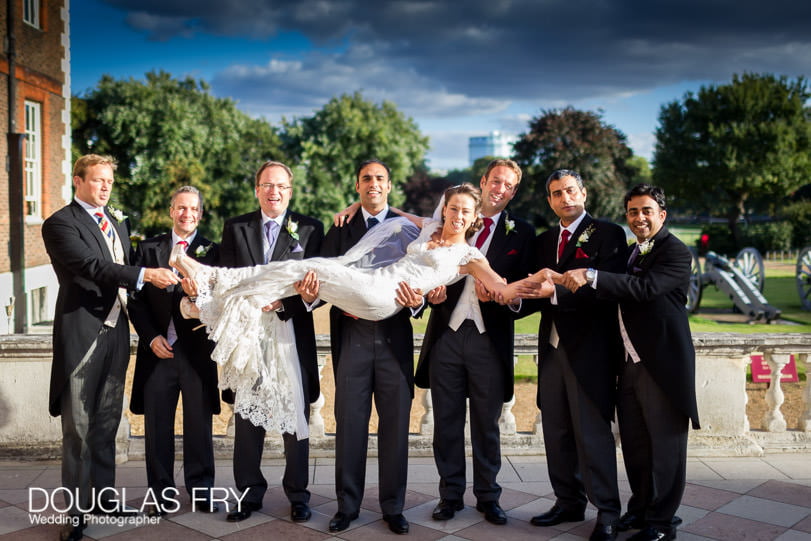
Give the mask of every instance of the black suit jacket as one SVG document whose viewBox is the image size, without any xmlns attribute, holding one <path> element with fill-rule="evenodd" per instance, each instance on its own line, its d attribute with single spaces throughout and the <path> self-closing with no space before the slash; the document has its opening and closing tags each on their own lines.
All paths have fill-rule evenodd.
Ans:
<svg viewBox="0 0 811 541">
<path fill-rule="evenodd" d="M 410 319 L 411 315 L 410 310 L 401 310 L 394 315 L 377 323 L 383 326 L 389 339 L 389 343 L 413 394 L 414 375 L 413 370 L 413 332 Z M 321 255 L 325 257 L 335 257 L 345 254 L 366 233 L 367 229 L 362 211 L 358 211 L 349 222 L 342 227 L 331 227 L 326 236 L 322 248 Z M 345 316 L 342 310 L 333 306 L 330 313 L 330 335 L 333 370 L 337 376 L 337 367 L 340 357 L 343 333 L 343 327 L 349 318 Z M 398 217 L 394 212 L 389 211 L 385 219 Z M 357 286 L 364 287 L 364 283 Z"/>
<path fill-rule="evenodd" d="M 205 400 L 209 401 L 213 412 L 217 415 L 220 411 L 220 397 L 217 388 L 217 368 L 210 356 L 215 344 L 208 339 L 199 319 L 184 319 L 179 310 L 180 301 L 184 294 L 180 285 L 170 286 L 163 290 L 147 283 L 140 291 L 134 293 L 129 304 L 129 313 L 139 338 L 135 369 L 129 409 L 136 414 L 144 414 L 144 386 L 156 364 L 166 361 L 157 357 L 149 345 L 156 336 L 166 336 L 170 318 L 174 317 L 178 341 L 185 345 L 194 370 L 199 374 L 204 386 Z M 173 247 L 171 234 L 162 234 L 141 242 L 135 257 L 135 263 L 141 266 L 170 268 L 168 261 Z M 187 249 L 187 255 L 209 265 L 217 264 L 218 247 L 198 233 Z M 195 256 L 199 247 L 207 252 L 201 257 Z"/>
<path fill-rule="evenodd" d="M 637 257 L 626 274 L 603 272 L 598 273 L 597 284 L 597 297 L 619 301 L 624 325 L 634 348 L 652 377 L 677 408 L 690 418 L 695 429 L 699 428 L 695 388 L 695 354 L 685 305 L 691 270 L 692 257 L 688 248 L 664 227 L 654 237 L 652 247 L 649 253 Z M 633 244 L 626 253 L 629 259 L 633 250 Z"/>
<path fill-rule="evenodd" d="M 560 339 L 558 347 L 564 348 L 570 364 L 586 395 L 590 397 L 606 420 L 612 419 L 615 404 L 617 370 L 622 357 L 622 342 L 619 334 L 616 302 L 598 298 L 593 288 L 584 286 L 573 293 L 561 286 L 556 286 L 557 305 L 553 305 L 549 299 L 526 303 L 527 312 L 522 311 L 523 315 L 540 308 L 542 315 L 539 331 L 539 369 L 543 361 L 543 355 L 548 345 L 553 321 Z M 554 227 L 540 234 L 536 241 L 536 269 L 549 268 L 561 273 L 571 269 L 587 268 L 620 273 L 625 269 L 627 243 L 624 230 L 617 224 L 594 219 L 587 213 L 565 248 L 560 261 L 556 263 L 557 247 L 560 227 Z"/>
<path fill-rule="evenodd" d="M 495 226 L 486 257 L 494 271 L 510 282 L 526 277 L 529 271 L 534 233 L 532 226 L 525 221 L 511 218 L 506 211 L 501 213 L 499 221 Z M 514 390 L 514 325 L 515 313 L 508 308 L 493 302 L 483 303 L 479 303 L 486 330 L 498 354 L 504 374 L 504 402 L 508 401 L 512 398 Z M 463 279 L 447 287 L 447 300 L 433 306 L 423 342 L 414 382 L 421 388 L 430 388 L 429 371 L 431 350 L 436 342 L 448 328 L 449 321 L 464 288 L 465 280 Z M 515 227 L 508 233 L 506 224 L 509 219 Z"/>
<path fill-rule="evenodd" d="M 264 264 L 262 215 L 260 210 L 228 219 L 224 226 L 220 251 L 220 265 L 234 268 Z M 284 309 L 276 314 L 283 322 L 292 318 L 296 340 L 296 346 L 302 371 L 302 378 L 306 380 L 309 396 L 305 397 L 311 404 L 320 394 L 315 337 L 312 313 L 307 311 L 300 296 L 296 295 L 282 299 Z M 323 238 L 323 224 L 316 219 L 288 210 L 278 235 L 271 261 L 299 260 L 319 255 Z M 233 394 L 229 391 L 223 391 L 223 399 L 228 402 L 233 402 Z M 291 222 L 297 224 L 298 241 L 290 232 L 293 228 Z"/>
<path fill-rule="evenodd" d="M 53 361 L 51 373 L 49 400 L 49 412 L 53 417 L 61 414 L 61 396 L 69 376 L 97 337 L 116 299 L 119 287 L 136 289 L 140 268 L 129 265 L 131 250 L 129 239 L 129 227 L 127 221 L 119 222 L 104 208 L 108 218 L 121 242 L 124 254 L 124 265 L 116 264 L 96 221 L 75 201 L 57 211 L 42 224 L 42 237 L 60 286 L 57 298 L 53 334 Z"/>
</svg>

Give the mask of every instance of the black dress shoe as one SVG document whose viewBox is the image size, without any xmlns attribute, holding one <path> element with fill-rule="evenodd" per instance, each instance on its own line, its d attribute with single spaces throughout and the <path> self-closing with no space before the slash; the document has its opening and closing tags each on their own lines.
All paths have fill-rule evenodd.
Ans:
<svg viewBox="0 0 811 541">
<path fill-rule="evenodd" d="M 507 520 L 506 514 L 496 501 L 490 501 L 486 502 L 478 502 L 476 508 L 477 510 L 484 513 L 485 519 L 489 522 L 498 525 L 506 524 Z"/>
<path fill-rule="evenodd" d="M 393 533 L 398 534 L 405 534 L 409 532 L 409 524 L 403 514 L 389 515 L 383 514 L 383 520 L 388 523 L 389 528 Z"/>
<path fill-rule="evenodd" d="M 337 532 L 342 531 L 348 528 L 351 521 L 358 518 L 358 513 L 348 514 L 338 511 L 329 522 L 329 532 Z"/>
<path fill-rule="evenodd" d="M 597 523 L 589 538 L 590 541 L 614 541 L 617 537 L 617 530 L 615 524 L 605 524 Z"/>
<path fill-rule="evenodd" d="M 452 519 L 455 515 L 455 511 L 459 511 L 464 508 L 464 504 L 462 500 L 451 500 L 441 499 L 432 513 L 432 519 L 440 521 L 444 521 Z"/>
<path fill-rule="evenodd" d="M 263 507 L 260 503 L 248 502 L 242 502 L 240 506 L 232 512 L 228 513 L 226 519 L 230 522 L 240 522 L 250 517 L 253 511 L 257 511 Z"/>
<path fill-rule="evenodd" d="M 307 503 L 301 502 L 292 502 L 291 505 L 291 519 L 295 522 L 305 522 L 309 520 L 312 514 L 310 509 Z"/>
<path fill-rule="evenodd" d="M 579 522 L 585 519 L 584 511 L 565 510 L 555 504 L 550 510 L 543 514 L 532 517 L 530 521 L 532 525 L 546 527 L 555 525 L 566 522 Z"/>
<path fill-rule="evenodd" d="M 83 532 L 86 526 L 86 524 L 83 518 L 78 517 L 78 525 L 69 524 L 63 527 L 60 531 L 60 541 L 80 541 L 83 537 Z"/>
<path fill-rule="evenodd" d="M 667 541 L 676 539 L 676 528 L 660 529 L 649 526 L 629 538 L 628 541 Z"/>
<path fill-rule="evenodd" d="M 618 532 L 622 532 L 634 529 L 641 529 L 645 527 L 646 523 L 643 517 L 630 512 L 627 512 L 619 518 L 616 524 L 616 528 Z"/>
<path fill-rule="evenodd" d="M 219 504 L 210 500 L 198 500 L 194 501 L 192 506 L 194 511 L 197 511 L 205 513 L 215 513 L 219 511 Z"/>
</svg>

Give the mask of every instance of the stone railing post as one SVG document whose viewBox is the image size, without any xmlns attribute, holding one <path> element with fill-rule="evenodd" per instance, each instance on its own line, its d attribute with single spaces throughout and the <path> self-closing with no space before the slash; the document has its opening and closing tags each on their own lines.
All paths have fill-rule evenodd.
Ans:
<svg viewBox="0 0 811 541">
<path fill-rule="evenodd" d="M 516 432 L 516 420 L 512 410 L 516 403 L 516 398 L 514 393 L 509 401 L 504 403 L 502 407 L 502 412 L 499 421 L 499 429 L 501 435 L 514 435 Z"/>
<path fill-rule="evenodd" d="M 797 364 L 803 362 L 806 367 L 806 380 L 804 392 L 804 408 L 800 418 L 799 426 L 800 430 L 807 432 L 811 432 L 811 355 L 805 353 L 797 356 Z"/>
<path fill-rule="evenodd" d="M 427 389 L 423 396 L 423 404 L 425 412 L 420 420 L 420 434 L 423 436 L 431 436 L 434 432 L 434 422 L 431 390 Z"/>
<path fill-rule="evenodd" d="M 765 395 L 765 400 L 768 407 L 763 418 L 763 424 L 766 430 L 770 432 L 782 432 L 786 431 L 787 426 L 785 418 L 780 410 L 785 398 L 782 388 L 781 379 L 781 373 L 783 369 L 788 363 L 790 359 L 790 354 L 784 353 L 778 354 L 766 349 L 763 353 L 765 362 L 768 364 L 771 372 L 771 381 L 768 389 Z"/>
</svg>

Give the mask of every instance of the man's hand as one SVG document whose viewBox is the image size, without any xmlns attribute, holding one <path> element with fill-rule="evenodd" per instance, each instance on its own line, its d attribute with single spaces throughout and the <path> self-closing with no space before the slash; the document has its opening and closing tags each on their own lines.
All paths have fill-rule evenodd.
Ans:
<svg viewBox="0 0 811 541">
<path fill-rule="evenodd" d="M 159 288 L 164 290 L 167 286 L 178 284 L 181 280 L 171 270 L 163 268 L 145 268 L 144 276 L 144 280 L 146 283 L 150 283 Z"/>
<path fill-rule="evenodd" d="M 309 270 L 305 275 L 303 279 L 294 283 L 294 287 L 297 292 L 307 304 L 312 304 L 318 296 L 320 285 L 315 271 Z"/>
<path fill-rule="evenodd" d="M 421 289 L 413 289 L 405 281 L 399 283 L 399 285 L 395 300 L 401 306 L 412 308 L 418 308 L 422 306 L 423 300 Z"/>
<path fill-rule="evenodd" d="M 151 348 L 153 352 L 158 358 L 165 359 L 173 358 L 173 353 L 172 348 L 167 339 L 163 336 L 159 335 L 154 338 L 150 344 L 150 348 Z"/>
<path fill-rule="evenodd" d="M 195 280 L 190 278 L 183 278 L 180 283 L 184 292 L 189 296 L 194 297 L 198 296 L 198 291 L 197 284 Z"/>
<path fill-rule="evenodd" d="M 342 227 L 346 223 L 353 218 L 360 208 L 360 202 L 351 203 L 347 208 L 333 215 L 333 222 L 336 227 Z"/>
<path fill-rule="evenodd" d="M 434 304 L 438 304 L 447 301 L 447 289 L 445 285 L 441 285 L 428 292 L 426 298 L 429 303 Z"/>
<path fill-rule="evenodd" d="M 265 312 L 277 311 L 281 308 L 282 304 L 281 300 L 278 300 L 274 301 L 269 305 L 262 307 L 262 311 Z"/>
<path fill-rule="evenodd" d="M 494 300 L 494 296 L 492 292 L 488 290 L 480 280 L 474 280 L 474 285 L 476 294 L 480 302 L 489 302 Z"/>
<path fill-rule="evenodd" d="M 564 273 L 561 278 L 561 285 L 574 292 L 581 287 L 587 284 L 586 277 L 586 273 L 587 269 L 573 269 Z"/>
</svg>

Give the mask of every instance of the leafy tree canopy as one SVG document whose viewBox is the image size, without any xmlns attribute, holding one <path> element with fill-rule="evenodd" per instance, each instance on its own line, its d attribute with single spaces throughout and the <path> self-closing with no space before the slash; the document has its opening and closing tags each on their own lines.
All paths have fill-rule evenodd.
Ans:
<svg viewBox="0 0 811 541">
<path fill-rule="evenodd" d="M 781 201 L 811 178 L 811 126 L 808 103 L 810 96 L 806 80 L 745 73 L 741 76 L 734 76 L 731 84 L 703 86 L 697 94 L 687 92 L 683 99 L 666 104 L 660 109 L 654 164 L 654 178 L 680 206 L 691 205 L 695 213 L 706 212 L 718 216 L 726 216 L 733 235 L 738 240 L 738 220 L 759 204 Z"/>
<path fill-rule="evenodd" d="M 544 223 L 553 223 L 557 220 L 546 202 L 545 182 L 549 175 L 556 169 L 572 169 L 581 174 L 588 190 L 586 206 L 590 213 L 599 217 L 618 218 L 622 213 L 622 197 L 638 171 L 631 162 L 632 152 L 626 142 L 626 135 L 603 121 L 601 112 L 580 111 L 570 106 L 561 110 L 546 110 L 529 122 L 529 130 L 520 136 L 514 147 L 514 158 L 523 169 L 523 180 L 512 205 L 517 214 L 534 221 L 538 225 Z"/>
<path fill-rule="evenodd" d="M 253 174 L 259 164 L 268 159 L 284 159 L 278 134 L 265 120 L 252 118 L 238 110 L 233 100 L 213 97 L 206 83 L 189 78 L 178 80 L 162 71 L 147 73 L 145 80 L 116 80 L 109 76 L 102 77 L 97 87 L 84 96 L 73 100 L 73 151 L 75 156 L 91 152 L 112 155 L 118 162 L 115 201 L 132 217 L 136 229 L 147 236 L 168 230 L 172 226 L 168 214 L 169 196 L 174 189 L 187 184 L 197 187 L 203 195 L 206 211 L 199 227 L 206 236 L 218 240 L 224 219 L 256 208 L 253 186 Z"/>
<path fill-rule="evenodd" d="M 425 152 L 428 148 L 428 138 L 422 135 L 414 121 L 400 112 L 392 102 L 386 101 L 376 104 L 363 98 L 360 92 L 333 98 L 311 117 L 285 121 L 282 136 L 286 153 L 298 164 L 296 171 L 296 186 L 292 204 L 300 211 L 329 222 L 334 212 L 357 200 L 355 188 L 355 171 L 359 163 L 369 159 L 379 159 L 390 167 L 393 190 L 390 196 L 390 204 L 399 205 L 404 199 L 402 188 L 411 174 L 423 165 Z"/>
</svg>

